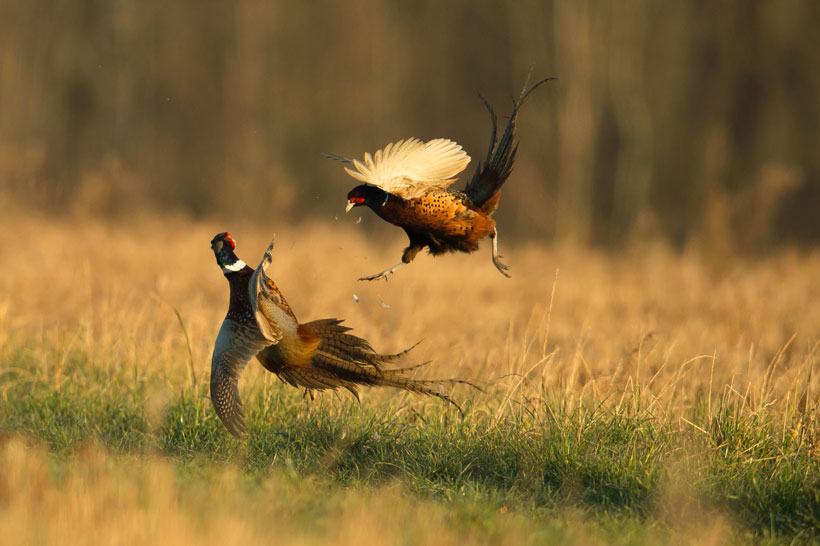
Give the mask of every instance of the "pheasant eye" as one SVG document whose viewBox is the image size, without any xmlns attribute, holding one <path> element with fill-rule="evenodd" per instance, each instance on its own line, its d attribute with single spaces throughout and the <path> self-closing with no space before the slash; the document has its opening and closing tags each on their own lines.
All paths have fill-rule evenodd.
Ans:
<svg viewBox="0 0 820 546">
<path fill-rule="evenodd" d="M 364 197 L 353 197 L 349 200 L 352 202 L 356 204 L 363 204 L 365 200 Z"/>
</svg>

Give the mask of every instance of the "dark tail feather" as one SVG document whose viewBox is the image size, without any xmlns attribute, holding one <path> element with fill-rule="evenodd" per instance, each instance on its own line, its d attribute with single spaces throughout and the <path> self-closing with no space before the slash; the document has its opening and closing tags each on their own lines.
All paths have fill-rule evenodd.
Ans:
<svg viewBox="0 0 820 546">
<path fill-rule="evenodd" d="M 485 213 L 490 214 L 494 211 L 497 204 L 497 199 L 493 199 L 498 193 L 512 171 L 517 151 L 517 144 L 514 144 L 516 126 L 518 113 L 528 97 L 534 90 L 543 84 L 556 78 L 547 78 L 537 82 L 528 88 L 525 86 L 517 101 L 513 98 L 513 109 L 506 127 L 499 140 L 497 140 L 497 120 L 493 108 L 483 96 L 478 94 L 491 116 L 491 139 L 483 165 L 479 162 L 473 177 L 465 188 L 465 192 L 475 204 L 483 209 L 487 205 Z"/>
<path fill-rule="evenodd" d="M 310 322 L 303 325 L 320 338 L 318 351 L 345 360 L 365 366 L 371 366 L 377 369 L 381 369 L 381 364 L 395 362 L 408 353 L 420 343 L 420 341 L 401 352 L 393 354 L 378 354 L 365 339 L 347 333 L 352 329 L 341 325 L 343 320 L 332 318 L 330 319 L 322 319 Z"/>
<path fill-rule="evenodd" d="M 321 339 L 309 366 L 298 368 L 287 368 L 279 372 L 281 378 L 292 385 L 312 389 L 334 389 L 340 387 L 346 388 L 358 398 L 358 385 L 392 387 L 439 398 L 453 405 L 463 415 L 461 407 L 448 395 L 440 391 L 443 387 L 464 384 L 479 388 L 467 381 L 456 379 L 424 380 L 407 377 L 406 372 L 424 366 L 428 362 L 402 368 L 386 369 L 382 368 L 382 364 L 396 361 L 417 345 L 399 353 L 387 355 L 376 353 L 366 340 L 347 333 L 350 329 L 340 325 L 341 321 L 336 319 L 324 319 L 303 324 Z"/>
</svg>

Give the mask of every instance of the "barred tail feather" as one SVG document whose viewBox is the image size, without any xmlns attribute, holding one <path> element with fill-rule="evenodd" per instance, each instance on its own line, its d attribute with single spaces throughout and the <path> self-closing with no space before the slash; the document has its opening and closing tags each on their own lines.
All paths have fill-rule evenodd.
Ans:
<svg viewBox="0 0 820 546">
<path fill-rule="evenodd" d="M 414 348 L 418 343 L 403 351 L 393 354 L 378 354 L 365 339 L 346 333 L 352 329 L 341 325 L 343 320 L 332 318 L 330 319 L 322 319 L 310 322 L 303 325 L 320 338 L 319 352 L 344 360 L 380 369 L 381 364 L 395 362 Z"/>
<path fill-rule="evenodd" d="M 323 319 L 301 325 L 319 337 L 319 343 L 309 366 L 296 368 L 286 368 L 278 372 L 280 377 L 291 385 L 317 390 L 345 388 L 358 398 L 358 386 L 365 385 L 391 387 L 440 398 L 453 405 L 463 415 L 461 407 L 448 395 L 440 391 L 445 386 L 459 384 L 474 386 L 470 382 L 458 379 L 430 380 L 415 379 L 405 376 L 408 371 L 424 366 L 427 362 L 402 368 L 384 369 L 381 364 L 396 361 L 409 352 L 414 346 L 399 353 L 386 355 L 375 352 L 366 340 L 347 333 L 350 329 L 341 325 L 341 321 L 336 319 Z"/>
</svg>

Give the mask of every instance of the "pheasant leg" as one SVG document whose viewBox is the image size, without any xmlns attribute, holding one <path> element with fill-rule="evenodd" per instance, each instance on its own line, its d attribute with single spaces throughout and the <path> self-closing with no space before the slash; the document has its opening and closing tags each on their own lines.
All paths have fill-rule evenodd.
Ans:
<svg viewBox="0 0 820 546">
<path fill-rule="evenodd" d="M 401 262 L 379 273 L 372 275 L 359 278 L 360 281 L 366 280 L 371 281 L 383 278 L 387 279 L 387 276 L 391 274 L 397 269 L 406 264 L 403 262 Z"/>
<path fill-rule="evenodd" d="M 492 242 L 492 260 L 494 265 L 498 270 L 501 274 L 510 279 L 510 275 L 506 271 L 510 268 L 499 260 L 503 257 L 498 254 L 498 240 L 497 231 L 493 231 L 490 235 Z"/>
</svg>

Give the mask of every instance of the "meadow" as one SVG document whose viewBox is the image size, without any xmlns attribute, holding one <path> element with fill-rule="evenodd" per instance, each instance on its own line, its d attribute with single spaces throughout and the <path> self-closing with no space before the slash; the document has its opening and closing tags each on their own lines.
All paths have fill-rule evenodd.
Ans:
<svg viewBox="0 0 820 546">
<path fill-rule="evenodd" d="M 820 54 L 816 0 L 699 2 L 533 1 L 302 2 L 0 1 L 0 225 L 4 241 L 0 272 L 0 543 L 5 544 L 630 544 L 788 544 L 820 541 L 820 483 L 817 362 L 820 339 L 820 155 Z M 211 350 L 227 307 L 228 288 L 208 246 L 214 233 L 232 232 L 241 258 L 254 265 L 275 233 L 273 276 L 300 320 L 339 317 L 382 353 L 414 347 L 405 363 L 423 363 L 417 377 L 467 379 L 478 386 L 452 389 L 464 416 L 438 399 L 389 390 L 364 389 L 360 405 L 348 393 L 323 393 L 313 401 L 251 363 L 240 380 L 250 434 L 236 441 L 217 420 L 208 397 Z M 369 212 L 342 212 L 351 179 L 321 151 L 355 158 L 403 138 L 451 138 L 480 162 L 491 127 L 479 93 L 492 105 L 502 127 L 527 76 L 558 78 L 533 94 L 518 118 L 516 166 L 497 212 L 501 252 L 513 275 L 506 280 L 492 267 L 487 240 L 474 256 L 419 257 L 387 282 L 356 281 L 396 263 L 407 239 Z"/>
<path fill-rule="evenodd" d="M 505 280 L 492 266 L 486 244 L 472 256 L 421 257 L 386 282 L 364 283 L 355 279 L 395 263 L 405 242 L 398 230 L 367 231 L 373 215 L 328 217 L 311 223 L 194 221 L 181 217 L 137 217 L 116 222 L 13 212 L 0 219 L 6 250 L 0 282 L 0 535 L 17 544 L 277 543 L 498 544 L 810 543 L 820 536 L 820 484 L 817 359 L 820 340 L 820 253 L 784 249 L 762 257 L 739 257 L 692 246 L 674 252 L 663 244 L 639 243 L 612 250 L 500 240 L 513 277 Z M 407 361 L 429 362 L 418 376 L 469 378 L 483 390 L 458 387 L 451 393 L 466 411 L 463 419 L 439 400 L 391 390 L 364 390 L 360 404 L 347 394 L 323 393 L 312 402 L 252 362 L 240 380 L 250 431 L 241 441 L 231 438 L 214 414 L 207 396 L 211 346 L 227 307 L 228 288 L 208 246 L 212 235 L 227 228 L 238 241 L 238 256 L 255 264 L 275 231 L 273 276 L 301 321 L 338 316 L 380 351 L 399 351 L 422 339 Z"/>
</svg>

